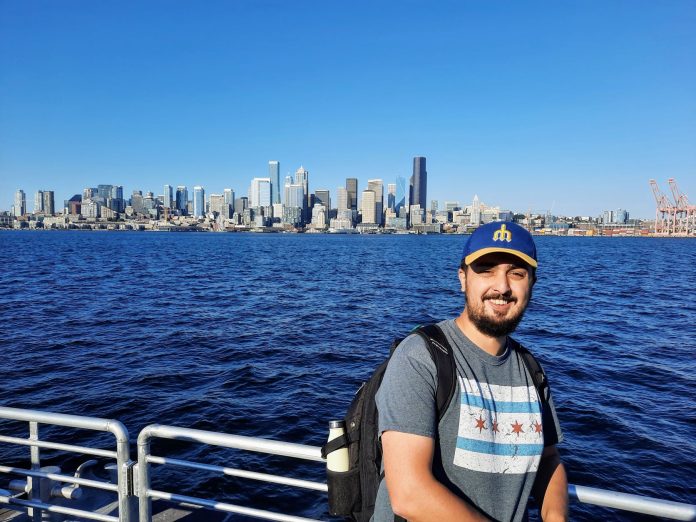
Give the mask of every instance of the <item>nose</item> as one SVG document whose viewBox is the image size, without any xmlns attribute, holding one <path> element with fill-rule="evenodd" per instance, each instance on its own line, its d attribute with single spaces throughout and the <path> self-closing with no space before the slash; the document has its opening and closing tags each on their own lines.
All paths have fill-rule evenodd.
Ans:
<svg viewBox="0 0 696 522">
<path fill-rule="evenodd" d="M 498 292 L 502 295 L 506 295 L 511 293 L 511 288 L 509 283 L 507 271 L 505 270 L 497 270 L 495 276 L 493 283 L 493 289 Z"/>
</svg>

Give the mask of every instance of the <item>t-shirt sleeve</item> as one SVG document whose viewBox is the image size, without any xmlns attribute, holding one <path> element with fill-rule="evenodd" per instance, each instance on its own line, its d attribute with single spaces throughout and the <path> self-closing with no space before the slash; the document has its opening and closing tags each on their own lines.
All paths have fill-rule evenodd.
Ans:
<svg viewBox="0 0 696 522">
<path fill-rule="evenodd" d="M 562 442 L 563 436 L 555 408 L 551 392 L 549 390 L 549 396 L 548 403 L 544 409 L 542 415 L 542 421 L 544 437 L 544 446 L 550 446 Z"/>
<path fill-rule="evenodd" d="M 435 400 L 437 381 L 435 364 L 423 339 L 417 335 L 412 335 L 403 340 L 391 357 L 376 397 L 378 411 L 379 433 L 390 430 L 431 437 L 437 433 Z"/>
</svg>

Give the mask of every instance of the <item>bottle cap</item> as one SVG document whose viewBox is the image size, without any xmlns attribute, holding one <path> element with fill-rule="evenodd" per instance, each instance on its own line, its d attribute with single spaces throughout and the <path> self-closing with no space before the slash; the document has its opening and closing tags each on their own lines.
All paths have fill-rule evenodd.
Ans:
<svg viewBox="0 0 696 522">
<path fill-rule="evenodd" d="M 331 420 L 333 421 L 329 421 L 329 427 L 330 429 L 341 428 L 345 429 L 346 425 L 346 424 L 344 420 Z"/>
</svg>

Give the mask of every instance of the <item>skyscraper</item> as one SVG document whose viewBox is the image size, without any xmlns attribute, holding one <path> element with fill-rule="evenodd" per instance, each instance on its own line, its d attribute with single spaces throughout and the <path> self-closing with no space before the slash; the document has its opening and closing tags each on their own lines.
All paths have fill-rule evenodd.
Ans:
<svg viewBox="0 0 696 522">
<path fill-rule="evenodd" d="M 411 189 L 409 203 L 411 205 L 418 204 L 422 210 L 427 209 L 427 182 L 426 159 L 425 157 L 414 157 L 413 164 L 413 173 L 410 182 Z"/>
<path fill-rule="evenodd" d="M 26 193 L 20 189 L 16 191 L 14 201 L 14 215 L 17 217 L 23 216 L 26 212 Z"/>
<path fill-rule="evenodd" d="M 328 189 L 320 189 L 315 191 L 315 197 L 314 204 L 323 204 L 326 208 L 326 213 L 330 212 L 331 208 L 330 194 Z"/>
<path fill-rule="evenodd" d="M 44 201 L 43 192 L 44 191 L 40 190 L 35 193 L 34 204 L 34 209 L 33 213 L 36 214 L 42 213 L 44 210 Z"/>
<path fill-rule="evenodd" d="M 194 186 L 193 191 L 193 217 L 203 217 L 205 214 L 205 192 L 203 186 Z"/>
<path fill-rule="evenodd" d="M 54 191 L 43 191 L 43 210 L 44 214 L 49 215 L 55 214 L 55 210 Z"/>
<path fill-rule="evenodd" d="M 374 191 L 370 190 L 365 190 L 362 192 L 361 209 L 362 219 L 362 223 L 377 224 L 376 217 L 376 200 Z"/>
<path fill-rule="evenodd" d="M 357 210 L 358 199 L 357 194 L 358 186 L 358 182 L 357 178 L 346 178 L 346 189 L 348 193 L 349 201 L 349 208 L 353 210 Z"/>
<path fill-rule="evenodd" d="M 375 217 L 376 221 L 373 221 L 379 225 L 383 224 L 382 223 L 383 207 L 383 179 L 373 179 L 368 181 L 368 190 L 374 191 L 375 197 Z"/>
<path fill-rule="evenodd" d="M 396 181 L 396 188 L 395 205 L 394 209 L 397 216 L 401 216 L 401 209 L 408 206 L 408 195 L 406 191 L 406 182 L 405 178 L 401 176 L 397 176 Z"/>
<path fill-rule="evenodd" d="M 271 206 L 271 191 L 272 189 L 271 178 L 253 178 L 250 186 L 249 195 L 249 204 L 251 208 L 266 207 Z"/>
<path fill-rule="evenodd" d="M 387 186 L 387 209 L 394 210 L 396 202 L 396 183 L 389 183 Z"/>
<path fill-rule="evenodd" d="M 175 208 L 180 211 L 184 216 L 187 212 L 188 196 L 188 192 L 186 186 L 178 186 L 176 191 L 176 195 Z"/>
<path fill-rule="evenodd" d="M 303 195 L 304 193 L 302 209 L 303 222 L 306 223 L 311 220 L 310 201 L 310 196 L 308 188 L 308 178 L 309 172 L 302 166 L 295 173 L 295 184 L 301 184 L 303 188 Z"/>
<path fill-rule="evenodd" d="M 163 201 L 163 206 L 166 208 L 171 208 L 172 206 L 173 194 L 173 190 L 171 185 L 166 184 L 165 186 L 164 184 Z"/>
<path fill-rule="evenodd" d="M 350 210 L 350 206 L 348 192 L 345 187 L 337 187 L 337 208 L 339 211 L 346 210 Z"/>
<path fill-rule="evenodd" d="M 278 161 L 273 160 L 269 162 L 269 177 L 271 181 L 271 200 L 272 204 L 281 203 L 281 197 L 280 193 L 281 189 L 280 176 L 280 169 Z"/>
</svg>

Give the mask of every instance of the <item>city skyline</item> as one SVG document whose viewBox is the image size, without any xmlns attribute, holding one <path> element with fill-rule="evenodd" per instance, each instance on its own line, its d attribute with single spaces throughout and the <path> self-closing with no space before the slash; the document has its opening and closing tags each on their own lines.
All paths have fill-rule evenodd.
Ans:
<svg viewBox="0 0 696 522">
<path fill-rule="evenodd" d="M 244 193 L 251 179 L 273 177 L 268 161 L 280 161 L 280 180 L 303 164 L 312 174 L 312 187 L 335 191 L 347 177 L 359 178 L 361 192 L 368 179 L 410 178 L 412 157 L 428 157 L 427 199 L 469 201 L 475 196 L 502 207 L 570 215 L 598 215 L 607 208 L 627 208 L 640 219 L 654 216 L 655 203 L 647 180 L 656 179 L 665 192 L 667 178 L 676 178 L 683 192 L 696 199 L 696 39 L 696 5 L 692 2 L 586 2 L 581 4 L 451 3 L 436 4 L 354 3 L 350 7 L 309 1 L 291 5 L 267 1 L 199 6 L 155 1 L 123 8 L 118 2 L 68 4 L 0 3 L 0 210 L 10 210 L 17 188 L 32 196 L 39 189 L 54 190 L 57 206 L 92 183 L 118 183 L 130 194 L 134 188 L 159 194 L 165 184 L 199 186 L 216 194 L 228 186 Z"/>
</svg>

